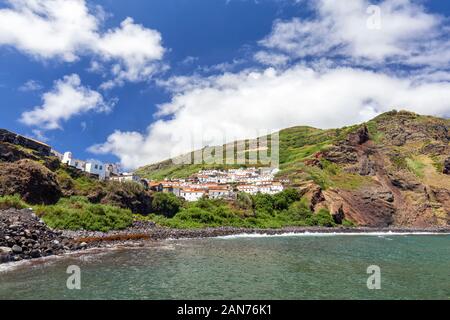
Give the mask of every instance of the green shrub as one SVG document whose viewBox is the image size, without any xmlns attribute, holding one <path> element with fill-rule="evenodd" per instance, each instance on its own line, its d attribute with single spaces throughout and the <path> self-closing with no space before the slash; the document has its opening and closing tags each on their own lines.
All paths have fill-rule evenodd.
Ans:
<svg viewBox="0 0 450 320">
<path fill-rule="evenodd" d="M 305 197 L 304 199 L 300 201 L 294 202 L 289 208 L 286 212 L 286 215 L 288 215 L 292 221 L 303 221 L 311 217 L 312 216 L 312 212 L 310 208 L 309 209 L 309 204 Z"/>
<path fill-rule="evenodd" d="M 251 196 L 248 194 L 243 192 L 239 192 L 237 195 L 236 202 L 237 207 L 241 209 L 248 210 L 252 209 L 252 206 L 253 204 Z"/>
<path fill-rule="evenodd" d="M 332 227 L 336 225 L 331 215 L 328 210 L 324 209 L 320 209 L 319 212 L 311 216 L 310 218 L 306 219 L 306 223 L 311 226 L 317 226 Z"/>
<path fill-rule="evenodd" d="M 89 203 L 84 197 L 74 197 L 62 199 L 55 205 L 49 206 L 40 206 L 36 207 L 36 213 L 52 228 L 74 230 L 80 230 L 101 231 L 106 232 L 111 230 L 124 229 L 128 227 L 132 224 L 133 219 L 131 211 L 129 210 L 107 205 L 95 204 Z"/>
<path fill-rule="evenodd" d="M 169 218 L 174 216 L 180 209 L 182 205 L 182 201 L 173 194 L 171 193 L 164 193 L 158 192 L 160 193 L 155 193 L 153 197 L 152 204 L 153 213 L 159 214 Z"/>
<path fill-rule="evenodd" d="M 29 208 L 30 206 L 28 205 L 23 201 L 19 195 L 8 195 L 6 196 L 1 196 L 0 199 L 0 210 L 4 210 L 13 208 L 16 209 L 20 209 Z"/>
<path fill-rule="evenodd" d="M 223 226 L 227 226 L 253 228 L 278 228 L 290 226 L 305 226 L 309 225 L 318 226 L 334 226 L 333 219 L 327 210 L 323 210 L 314 216 L 310 208 L 310 204 L 306 198 L 301 199 L 297 191 L 293 189 L 288 189 L 276 195 L 258 194 L 254 196 L 239 194 L 236 203 L 221 200 L 203 199 L 199 201 L 186 203 L 184 207 L 171 218 L 160 215 L 152 214 L 146 217 L 137 215 L 136 218 L 153 221 L 160 225 L 175 228 L 197 228 Z M 252 206 L 252 212 L 247 209 L 242 209 L 243 206 L 247 208 Z M 244 202 L 244 205 L 240 205 L 239 201 Z"/>
<path fill-rule="evenodd" d="M 342 221 L 342 226 L 347 227 L 354 227 L 355 225 L 353 222 L 345 219 Z"/>
</svg>

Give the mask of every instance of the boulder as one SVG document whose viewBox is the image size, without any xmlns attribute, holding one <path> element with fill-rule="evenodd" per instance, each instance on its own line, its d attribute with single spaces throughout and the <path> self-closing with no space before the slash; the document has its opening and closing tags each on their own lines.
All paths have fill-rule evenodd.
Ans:
<svg viewBox="0 0 450 320">
<path fill-rule="evenodd" d="M 450 175 L 450 157 L 448 158 L 444 161 L 444 165 L 443 172 L 445 174 Z"/>
<path fill-rule="evenodd" d="M 0 163 L 0 195 L 10 195 L 19 194 L 25 202 L 32 204 L 55 204 L 60 198 L 62 193 L 55 174 L 44 166 L 34 161 L 26 159 L 11 163 Z"/>
<path fill-rule="evenodd" d="M 22 247 L 18 246 L 19 245 L 14 245 L 12 248 L 12 252 L 16 254 L 18 254 L 22 253 L 23 250 Z"/>
<path fill-rule="evenodd" d="M 368 141 L 369 141 L 370 137 L 368 129 L 366 125 L 365 125 L 361 127 L 354 133 L 349 134 L 347 140 L 350 145 L 355 146 L 360 145 Z"/>
</svg>

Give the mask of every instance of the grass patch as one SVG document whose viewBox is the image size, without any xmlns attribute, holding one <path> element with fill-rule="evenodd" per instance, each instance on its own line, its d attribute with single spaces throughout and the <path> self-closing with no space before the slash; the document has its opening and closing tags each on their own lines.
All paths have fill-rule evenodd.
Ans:
<svg viewBox="0 0 450 320">
<path fill-rule="evenodd" d="M 399 154 L 395 154 L 397 155 L 392 155 L 390 158 L 391 163 L 393 164 L 396 169 L 407 169 L 408 167 L 408 165 L 405 157 Z"/>
<path fill-rule="evenodd" d="M 407 166 L 408 169 L 417 176 L 421 178 L 425 177 L 424 176 L 424 174 L 425 164 L 416 159 L 407 158 L 406 160 Z"/>
<path fill-rule="evenodd" d="M 369 132 L 370 138 L 374 143 L 378 144 L 382 142 L 384 138 L 385 134 L 382 131 L 378 130 L 378 124 L 374 121 L 370 121 L 366 123 L 366 127 L 367 126 Z"/>
<path fill-rule="evenodd" d="M 79 230 L 101 231 L 106 232 L 112 230 L 124 229 L 128 227 L 132 224 L 133 218 L 132 214 L 130 210 L 107 205 L 95 204 L 90 203 L 83 197 L 62 198 L 57 204 L 50 206 L 38 206 L 34 208 L 36 212 L 45 222 L 49 226 L 56 229 Z"/>
<path fill-rule="evenodd" d="M 8 195 L 4 196 L 0 196 L 0 210 L 4 210 L 13 208 L 14 209 L 20 209 L 29 208 L 30 206 L 23 201 L 19 195 Z"/>
</svg>

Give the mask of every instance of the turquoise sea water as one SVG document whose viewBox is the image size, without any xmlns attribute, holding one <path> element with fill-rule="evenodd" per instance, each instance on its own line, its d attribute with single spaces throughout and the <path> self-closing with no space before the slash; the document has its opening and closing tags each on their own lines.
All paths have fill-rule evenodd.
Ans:
<svg viewBox="0 0 450 320">
<path fill-rule="evenodd" d="M 161 243 L 141 248 L 111 250 L 106 252 L 59 258 L 39 263 L 28 263 L 0 272 L 0 299 L 356 299 L 450 299 L 450 235 L 387 235 L 378 236 L 354 235 L 251 237 L 236 237 L 192 240 L 168 240 Z M 66 272 L 68 265 L 79 265 L 81 272 L 81 290 L 68 290 L 66 286 L 68 276 Z M 371 265 L 378 265 L 381 270 L 381 290 L 368 290 L 366 283 L 368 276 L 367 267 Z"/>
</svg>

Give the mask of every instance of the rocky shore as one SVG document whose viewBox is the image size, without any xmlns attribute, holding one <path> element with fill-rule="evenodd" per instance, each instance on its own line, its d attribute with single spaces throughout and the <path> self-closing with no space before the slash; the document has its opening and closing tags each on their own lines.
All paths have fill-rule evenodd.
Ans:
<svg viewBox="0 0 450 320">
<path fill-rule="evenodd" d="M 58 255 L 86 248 L 87 244 L 83 244 L 63 235 L 62 232 L 49 229 L 30 209 L 16 210 L 18 209 L 0 210 L 0 263 L 38 258 L 55 255 Z"/>
<path fill-rule="evenodd" d="M 243 234 L 257 234 L 276 235 L 288 233 L 368 233 L 375 232 L 416 233 L 424 232 L 437 233 L 450 233 L 450 228 L 433 227 L 429 228 L 404 228 L 400 227 L 382 228 L 373 228 L 359 227 L 351 228 L 341 227 L 337 228 L 309 227 L 289 227 L 278 229 L 253 229 L 229 227 L 222 227 L 198 229 L 175 229 L 160 227 L 149 221 L 135 221 L 131 227 L 125 230 L 113 231 L 107 233 L 90 231 L 67 231 L 51 230 L 29 209 L 19 210 L 12 209 L 0 211 L 0 263 L 58 255 L 93 248 L 110 247 L 116 245 L 123 246 L 167 239 L 205 238 Z"/>
</svg>

